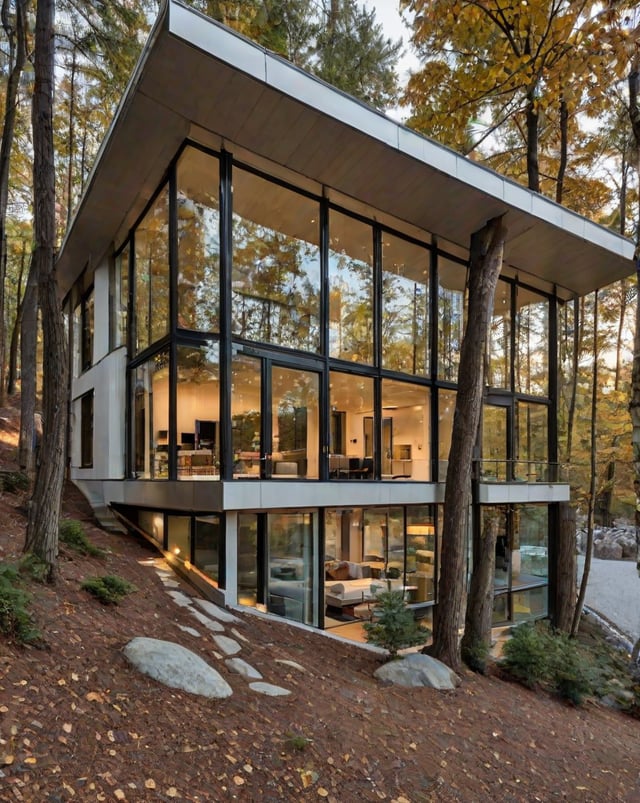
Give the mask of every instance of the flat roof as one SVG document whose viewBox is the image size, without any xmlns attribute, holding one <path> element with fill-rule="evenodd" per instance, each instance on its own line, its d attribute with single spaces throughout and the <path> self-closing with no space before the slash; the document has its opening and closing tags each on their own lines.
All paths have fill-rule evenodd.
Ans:
<svg viewBox="0 0 640 803">
<path fill-rule="evenodd" d="M 468 248 L 471 234 L 492 217 L 504 214 L 508 232 L 504 257 L 509 273 L 541 289 L 556 290 L 562 299 L 582 295 L 634 273 L 633 242 L 392 120 L 220 24 L 174 0 L 167 0 L 150 34 L 135 71 L 97 157 L 87 185 L 61 247 L 57 267 L 61 292 L 65 294 L 85 267 L 97 264 L 113 245 L 117 247 L 159 185 L 170 161 L 186 138 L 270 165 L 294 182 L 344 204 L 349 201 L 381 222 L 392 218 L 461 248 Z"/>
</svg>

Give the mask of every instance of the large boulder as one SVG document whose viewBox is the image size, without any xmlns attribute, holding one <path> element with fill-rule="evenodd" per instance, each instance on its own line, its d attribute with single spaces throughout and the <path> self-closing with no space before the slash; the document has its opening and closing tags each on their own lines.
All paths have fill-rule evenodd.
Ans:
<svg viewBox="0 0 640 803">
<path fill-rule="evenodd" d="M 386 663 L 374 672 L 374 676 L 379 680 L 397 685 L 408 687 L 427 687 L 442 690 L 453 690 L 461 683 L 460 678 L 448 667 L 443 663 L 427 655 L 420 653 L 412 653 L 403 658 Z"/>
<path fill-rule="evenodd" d="M 136 637 L 127 644 L 123 651 L 129 662 L 140 671 L 167 686 L 209 698 L 223 699 L 232 695 L 232 689 L 219 673 L 197 655 L 179 644 L 171 642 L 143 637 Z"/>
<path fill-rule="evenodd" d="M 594 557 L 602 559 L 620 560 L 622 559 L 623 551 L 622 546 L 618 543 L 614 541 L 605 540 L 595 541 L 593 553 Z"/>
</svg>

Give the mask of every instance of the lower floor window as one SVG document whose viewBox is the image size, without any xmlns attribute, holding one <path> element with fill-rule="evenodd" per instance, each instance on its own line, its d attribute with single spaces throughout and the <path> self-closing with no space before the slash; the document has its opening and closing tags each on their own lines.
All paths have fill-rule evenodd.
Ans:
<svg viewBox="0 0 640 803">
<path fill-rule="evenodd" d="M 80 430 L 81 434 L 80 455 L 81 459 L 80 464 L 82 468 L 88 468 L 93 467 L 93 445 L 94 423 L 94 390 L 82 396 L 80 402 L 81 425 Z"/>
</svg>

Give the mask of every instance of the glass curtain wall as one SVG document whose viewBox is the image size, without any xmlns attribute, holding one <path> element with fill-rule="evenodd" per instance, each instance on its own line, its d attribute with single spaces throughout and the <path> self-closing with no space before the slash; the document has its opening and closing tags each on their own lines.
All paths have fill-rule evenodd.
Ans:
<svg viewBox="0 0 640 803">
<path fill-rule="evenodd" d="M 313 513 L 269 513 L 267 517 L 267 611 L 307 624 L 314 624 L 316 618 L 313 591 L 314 540 L 313 535 Z"/>
<path fill-rule="evenodd" d="M 446 478 L 452 433 L 453 421 L 455 411 L 456 399 L 456 391 L 441 389 L 438 394 L 438 482 L 444 482 Z"/>
<path fill-rule="evenodd" d="M 494 308 L 491 320 L 487 357 L 487 372 L 486 383 L 489 387 L 511 389 L 511 330 L 511 285 L 504 281 L 498 281 L 494 302 Z"/>
<path fill-rule="evenodd" d="M 319 202 L 235 166 L 234 170 L 233 223 L 232 317 L 232 333 L 241 338 L 316 353 L 320 348 L 320 211 Z"/>
<path fill-rule="evenodd" d="M 509 433 L 510 407 L 490 404 L 484 404 L 482 415 L 482 455 L 480 469 L 480 475 L 483 481 L 504 482 L 511 479 L 512 475 L 509 457 L 509 449 L 510 437 Z"/>
<path fill-rule="evenodd" d="M 374 361 L 373 336 L 373 227 L 332 208 L 329 219 L 329 353 L 331 357 L 371 365 Z"/>
<path fill-rule="evenodd" d="M 168 443 L 169 413 L 169 350 L 165 349 L 131 371 L 131 394 L 133 461 L 133 473 L 136 478 L 143 479 L 168 478 Z"/>
<path fill-rule="evenodd" d="M 177 181 L 177 317 L 178 327 L 203 332 L 219 332 L 220 264 L 219 164 L 218 159 L 195 148 L 187 148 L 179 158 L 176 169 Z"/>
<path fill-rule="evenodd" d="M 427 376 L 430 370 L 429 357 L 429 286 L 430 252 L 423 247 L 383 231 L 382 240 L 382 367 L 414 375 Z"/>
<path fill-rule="evenodd" d="M 548 409 L 545 405 L 519 401 L 516 406 L 517 426 L 517 455 L 516 472 L 517 476 L 534 482 L 553 479 L 548 474 Z"/>
<path fill-rule="evenodd" d="M 261 444 L 261 363 L 259 359 L 236 353 L 232 359 L 231 414 L 232 418 L 231 425 L 232 446 L 234 458 L 233 473 L 234 478 L 251 479 L 259 479 L 261 472 L 263 450 Z"/>
<path fill-rule="evenodd" d="M 429 481 L 431 477 L 430 442 L 430 394 L 428 388 L 420 385 L 388 379 L 382 379 L 382 408 L 381 431 L 382 457 L 382 478 L 424 481 Z"/>
<path fill-rule="evenodd" d="M 438 254 L 438 378 L 445 381 L 457 382 L 461 346 L 464 329 L 466 310 L 466 267 L 443 256 Z"/>
<path fill-rule="evenodd" d="M 372 378 L 335 371 L 330 371 L 330 430 L 329 479 L 349 479 L 370 480 L 374 478 L 373 443 L 374 399 L 374 382 Z"/>
<path fill-rule="evenodd" d="M 295 477 L 317 479 L 319 475 L 319 458 L 320 450 L 319 427 L 319 374 L 311 372 L 293 369 L 274 365 L 271 371 L 271 390 L 272 400 L 271 431 L 272 435 L 271 464 L 272 477 L 277 479 Z"/>
<path fill-rule="evenodd" d="M 136 338 L 134 352 L 140 353 L 169 332 L 169 303 L 170 293 L 169 270 L 169 186 L 165 186 L 156 197 L 135 232 L 135 332 Z"/>
<path fill-rule="evenodd" d="M 217 342 L 211 342 L 206 345 L 178 345 L 177 351 L 176 431 L 178 448 L 177 457 L 177 479 L 220 478 L 220 411 L 219 348 Z"/>
<path fill-rule="evenodd" d="M 523 394 L 547 397 L 549 390 L 548 374 L 549 370 L 549 303 L 547 299 L 528 289 L 518 286 L 517 293 L 515 373 L 516 391 Z"/>
</svg>

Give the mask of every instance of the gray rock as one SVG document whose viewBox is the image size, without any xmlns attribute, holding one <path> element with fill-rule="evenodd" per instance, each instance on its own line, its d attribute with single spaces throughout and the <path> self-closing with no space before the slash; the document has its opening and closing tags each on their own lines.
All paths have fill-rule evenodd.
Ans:
<svg viewBox="0 0 640 803">
<path fill-rule="evenodd" d="M 224 626 L 217 621 L 212 619 L 204 613 L 193 608 L 189 608 L 190 613 L 203 625 L 211 631 L 219 633 L 224 632 Z"/>
<path fill-rule="evenodd" d="M 251 689 L 259 693 L 269 696 L 286 696 L 291 694 L 290 691 L 275 685 L 263 682 L 255 682 L 248 685 Z"/>
<path fill-rule="evenodd" d="M 259 671 L 241 658 L 233 657 L 225 660 L 225 663 L 230 670 L 249 680 L 260 680 L 263 676 Z"/>
<path fill-rule="evenodd" d="M 124 647 L 124 655 L 138 670 L 167 686 L 209 698 L 223 699 L 232 695 L 232 689 L 219 673 L 193 652 L 175 643 L 143 637 L 135 637 Z"/>
<path fill-rule="evenodd" d="M 295 669 L 301 672 L 306 672 L 305 667 L 294 661 L 287 659 L 275 659 L 276 663 L 279 663 Z"/>
<path fill-rule="evenodd" d="M 593 553 L 594 557 L 602 559 L 618 560 L 622 559 L 623 550 L 621 545 L 617 543 L 604 540 L 594 542 L 594 548 Z"/>
<path fill-rule="evenodd" d="M 241 621 L 237 617 L 214 603 L 208 600 L 196 598 L 194 601 L 201 609 L 211 616 L 225 623 L 233 623 Z"/>
<path fill-rule="evenodd" d="M 191 627 L 178 624 L 178 628 L 184 632 L 185 632 L 195 637 L 200 637 L 200 634 L 196 629 Z"/>
<path fill-rule="evenodd" d="M 224 654 L 229 656 L 237 654 L 241 649 L 241 645 L 236 641 L 228 636 L 220 635 L 213 635 L 212 638 L 217 646 Z"/>
<path fill-rule="evenodd" d="M 374 676 L 379 680 L 407 687 L 427 687 L 442 690 L 453 690 L 461 683 L 460 678 L 446 665 L 430 656 L 419 653 L 412 653 L 401 659 L 388 662 L 374 672 Z"/>
<path fill-rule="evenodd" d="M 193 603 L 193 599 L 180 591 L 173 590 L 169 590 L 167 593 L 171 596 L 175 603 L 181 607 L 188 607 Z"/>
</svg>

